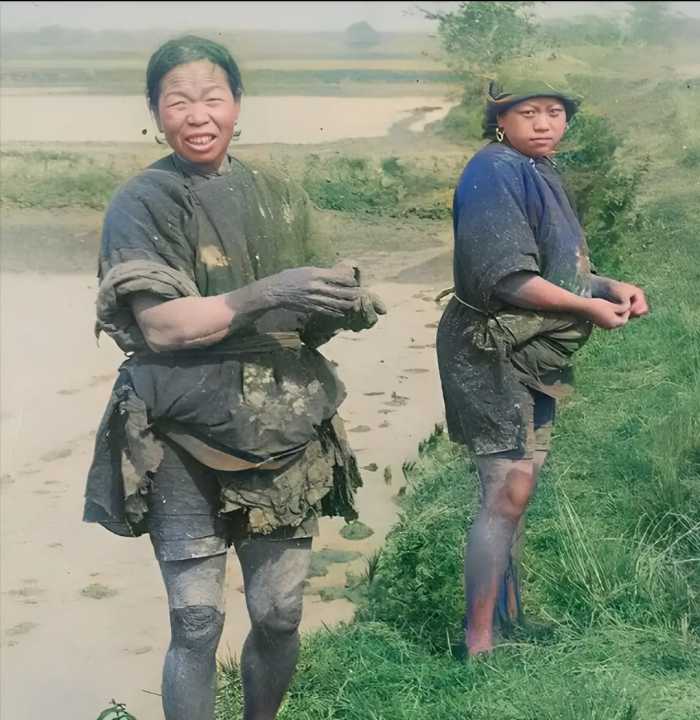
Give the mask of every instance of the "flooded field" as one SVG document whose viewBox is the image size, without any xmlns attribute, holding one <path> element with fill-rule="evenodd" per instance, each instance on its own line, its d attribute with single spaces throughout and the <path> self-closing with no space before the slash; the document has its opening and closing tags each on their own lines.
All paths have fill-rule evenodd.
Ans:
<svg viewBox="0 0 700 720">
<path fill-rule="evenodd" d="M 410 130 L 419 131 L 427 124 L 445 116 L 452 102 L 442 97 L 409 96 L 392 98 L 288 96 L 253 96 L 243 98 L 240 126 L 241 132 L 239 144 L 281 143 L 306 144 L 331 142 L 346 138 L 362 138 L 382 136 L 397 122 L 407 118 L 417 108 L 430 108 Z M 4 89 L 0 97 L 0 142 L 136 142 L 153 143 L 156 130 L 155 124 L 147 109 L 144 97 L 139 95 L 49 95 L 44 92 L 12 91 Z"/>
</svg>

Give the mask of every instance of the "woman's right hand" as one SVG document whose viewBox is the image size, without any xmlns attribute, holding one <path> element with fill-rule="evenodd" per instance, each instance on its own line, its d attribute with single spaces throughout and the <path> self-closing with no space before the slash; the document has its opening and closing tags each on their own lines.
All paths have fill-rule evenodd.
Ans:
<svg viewBox="0 0 700 720">
<path fill-rule="evenodd" d="M 617 303 L 598 298 L 589 298 L 585 300 L 584 313 L 585 317 L 598 327 L 609 330 L 615 329 L 624 326 L 630 318 L 630 305 L 629 301 Z"/>
<path fill-rule="evenodd" d="M 316 314 L 339 318 L 347 314 L 353 307 L 360 295 L 361 290 L 353 268 L 349 266 L 338 266 L 330 269 L 311 267 L 303 267 L 284 270 L 263 280 L 265 296 L 271 307 L 287 309 L 306 314 Z"/>
</svg>

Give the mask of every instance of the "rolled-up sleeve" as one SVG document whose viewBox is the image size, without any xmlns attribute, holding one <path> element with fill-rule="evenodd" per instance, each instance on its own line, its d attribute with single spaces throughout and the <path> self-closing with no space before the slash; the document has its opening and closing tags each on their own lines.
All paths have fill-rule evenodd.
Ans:
<svg viewBox="0 0 700 720">
<path fill-rule="evenodd" d="M 521 170 L 518 166 L 493 156 L 486 155 L 477 158 L 467 166 L 456 189 L 454 203 L 455 263 L 455 282 L 458 290 L 469 296 L 483 308 L 491 306 L 494 288 L 504 278 L 519 271 L 539 272 L 539 256 L 537 242 L 531 225 L 526 186 Z"/>
</svg>

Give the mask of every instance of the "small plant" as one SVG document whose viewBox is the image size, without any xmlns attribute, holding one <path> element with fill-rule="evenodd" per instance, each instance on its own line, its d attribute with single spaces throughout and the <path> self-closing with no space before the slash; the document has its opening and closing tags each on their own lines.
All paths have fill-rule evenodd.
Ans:
<svg viewBox="0 0 700 720">
<path fill-rule="evenodd" d="M 96 720 L 135 720 L 137 719 L 126 710 L 126 705 L 122 703 L 118 703 L 113 699 L 111 699 L 112 705 L 101 713 Z"/>
</svg>

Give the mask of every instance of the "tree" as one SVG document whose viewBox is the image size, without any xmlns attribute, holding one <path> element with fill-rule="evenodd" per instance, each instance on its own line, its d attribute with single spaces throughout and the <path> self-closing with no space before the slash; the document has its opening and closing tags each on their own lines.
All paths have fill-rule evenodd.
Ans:
<svg viewBox="0 0 700 720">
<path fill-rule="evenodd" d="M 365 21 L 361 21 L 353 24 L 348 27 L 345 32 L 347 42 L 350 46 L 359 47 L 369 47 L 378 45 L 381 39 L 379 33 L 372 28 L 370 24 Z"/>
<path fill-rule="evenodd" d="M 629 2 L 632 9 L 629 18 L 629 30 L 631 39 L 646 45 L 670 45 L 675 31 L 683 27 L 683 21 L 673 13 L 670 2 Z"/>
<path fill-rule="evenodd" d="M 490 74 L 503 62 L 532 52 L 537 28 L 531 8 L 536 2 L 521 2 L 507 1 L 485 2 L 475 0 L 460 3 L 456 10 L 447 12 L 443 11 L 433 12 L 421 10 L 426 18 L 438 21 L 438 35 L 448 56 L 448 65 L 468 83 L 477 75 Z"/>
</svg>

